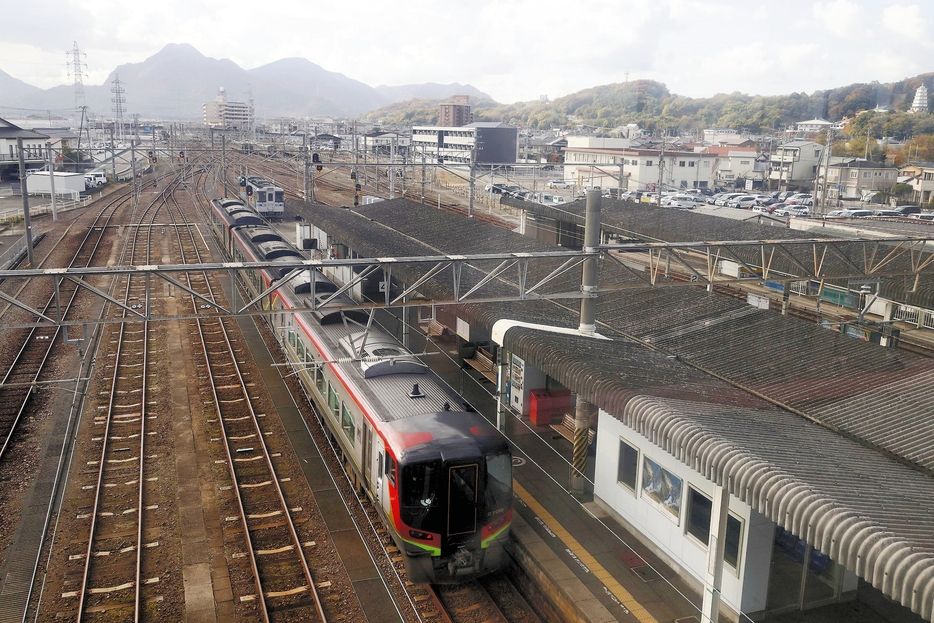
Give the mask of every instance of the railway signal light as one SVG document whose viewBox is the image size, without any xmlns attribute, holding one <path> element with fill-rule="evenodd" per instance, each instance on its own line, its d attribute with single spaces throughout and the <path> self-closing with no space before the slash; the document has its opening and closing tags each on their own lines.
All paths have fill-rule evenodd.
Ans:
<svg viewBox="0 0 934 623">
<path fill-rule="evenodd" d="M 323 167 L 320 163 L 321 161 L 318 153 L 313 153 L 312 156 L 312 162 L 316 164 L 316 169 L 318 173 L 322 172 L 323 168 Z"/>
<path fill-rule="evenodd" d="M 184 151 L 180 151 L 179 154 L 179 160 L 183 161 L 185 160 L 185 156 Z"/>
<path fill-rule="evenodd" d="M 253 187 L 251 186 L 247 186 L 246 189 L 246 193 L 248 197 L 252 197 L 253 195 Z"/>
<path fill-rule="evenodd" d="M 353 182 L 354 181 L 357 179 L 355 170 L 352 170 L 350 173 L 350 178 Z"/>
<path fill-rule="evenodd" d="M 241 188 L 247 187 L 246 186 L 246 178 L 245 176 L 241 176 L 239 179 L 239 184 Z"/>
</svg>

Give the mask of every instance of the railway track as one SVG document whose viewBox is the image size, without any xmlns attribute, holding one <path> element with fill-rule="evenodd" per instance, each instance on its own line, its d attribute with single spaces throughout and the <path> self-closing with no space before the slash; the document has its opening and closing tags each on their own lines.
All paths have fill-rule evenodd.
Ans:
<svg viewBox="0 0 934 623">
<path fill-rule="evenodd" d="M 20 345 L 6 365 L 0 381 L 0 460 L 2 460 L 42 376 L 61 331 L 57 326 L 26 328 L 19 336 L 19 341 L 13 342 L 14 337 L 8 335 L 7 340 Z M 80 243 L 77 251 L 68 263 L 70 267 L 89 267 L 97 256 L 109 225 L 119 210 L 125 209 L 129 193 L 115 198 L 104 206 Z M 44 293 L 45 301 L 41 295 L 33 294 L 29 298 L 39 304 L 35 307 L 44 316 L 53 320 L 69 318 L 69 313 L 78 295 L 77 285 L 71 280 L 62 280 L 54 291 Z M 14 320 L 9 317 L 15 315 L 31 323 L 37 317 L 11 303 L 0 315 L 0 320 L 9 326 Z M 26 281 L 7 300 L 20 300 L 30 282 Z"/>
<path fill-rule="evenodd" d="M 75 594 L 64 593 L 62 597 L 77 596 L 77 621 L 119 619 L 138 622 L 142 617 L 144 585 L 158 585 L 159 576 L 144 573 L 144 551 L 159 547 L 159 541 L 145 541 L 145 535 L 156 527 L 157 520 L 149 515 L 160 505 L 150 503 L 149 496 L 149 466 L 160 456 L 147 445 L 150 436 L 158 433 L 148 430 L 147 423 L 159 416 L 150 412 L 151 398 L 149 385 L 152 374 L 150 351 L 151 330 L 149 321 L 121 322 L 113 329 L 111 339 L 112 351 L 105 366 L 111 368 L 106 404 L 100 406 L 92 424 L 101 432 L 91 441 L 99 443 L 98 458 L 88 465 L 96 468 L 95 481 L 82 487 L 93 492 L 93 501 L 88 508 L 88 538 L 84 554 L 71 557 L 84 563 Z M 125 242 L 121 262 L 134 264 L 150 264 L 153 251 L 154 224 L 164 202 L 162 194 L 146 208 Z M 128 275 L 117 280 L 118 298 L 130 307 L 148 314 L 151 303 L 146 297 L 146 283 L 143 277 Z M 120 307 L 117 315 L 125 321 L 131 313 Z"/>
<path fill-rule="evenodd" d="M 195 340 L 203 357 L 201 368 L 216 416 L 215 422 L 231 481 L 231 488 L 238 515 L 229 519 L 240 521 L 245 551 L 236 554 L 248 562 L 254 588 L 251 593 L 239 587 L 241 603 L 254 603 L 262 621 L 327 621 L 304 549 L 315 545 L 312 541 L 301 541 L 292 514 L 303 509 L 290 508 L 280 483 L 283 479 L 278 473 L 265 439 L 268 431 L 265 422 L 266 414 L 256 406 L 258 385 L 249 379 L 242 368 L 237 332 L 227 327 L 229 321 L 212 314 L 209 306 L 192 296 L 190 300 L 194 313 L 204 316 L 194 322 Z M 202 262 L 202 253 L 191 227 L 175 227 L 184 264 Z M 204 273 L 187 273 L 188 286 L 208 300 L 217 300 L 219 292 Z M 184 214 L 178 208 L 179 221 Z"/>
</svg>

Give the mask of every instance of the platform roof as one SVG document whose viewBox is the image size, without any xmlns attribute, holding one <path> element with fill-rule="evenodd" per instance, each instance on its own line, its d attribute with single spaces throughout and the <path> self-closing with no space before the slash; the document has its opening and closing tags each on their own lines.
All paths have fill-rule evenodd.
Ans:
<svg viewBox="0 0 934 623">
<path fill-rule="evenodd" d="M 885 349 L 700 288 L 655 286 L 601 293 L 597 305 L 598 330 L 615 341 L 606 344 L 513 328 L 505 337 L 508 348 L 661 446 L 773 520 L 805 538 L 893 598 L 930 620 L 934 614 L 934 483 L 934 360 L 908 352 Z M 460 254 L 551 249 L 550 245 L 477 221 L 404 200 L 392 200 L 352 210 L 321 207 L 305 213 L 307 219 L 363 256 Z M 603 222 L 666 240 L 773 238 L 796 233 L 672 210 L 611 208 L 604 212 Z M 502 317 L 573 328 L 579 323 L 575 302 L 528 301 L 464 305 L 457 313 L 471 322 L 489 326 Z M 601 261 L 600 284 L 636 279 L 612 262 Z M 425 283 L 424 294 L 440 298 L 449 295 L 445 280 Z"/>
</svg>

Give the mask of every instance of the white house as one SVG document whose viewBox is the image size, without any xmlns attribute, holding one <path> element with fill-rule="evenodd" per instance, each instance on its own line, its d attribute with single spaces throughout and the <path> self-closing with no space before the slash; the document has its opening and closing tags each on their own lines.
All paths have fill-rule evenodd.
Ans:
<svg viewBox="0 0 934 623">
<path fill-rule="evenodd" d="M 807 186 L 814 180 L 818 173 L 817 168 L 820 162 L 824 147 L 820 142 L 797 140 L 785 143 L 774 150 L 770 157 L 770 168 L 769 181 L 784 189 L 795 186 Z"/>
</svg>

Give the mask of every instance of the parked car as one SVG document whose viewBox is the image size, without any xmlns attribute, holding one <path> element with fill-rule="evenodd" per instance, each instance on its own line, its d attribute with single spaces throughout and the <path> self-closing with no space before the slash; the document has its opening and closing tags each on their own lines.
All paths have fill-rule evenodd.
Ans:
<svg viewBox="0 0 934 623">
<path fill-rule="evenodd" d="M 846 212 L 848 212 L 847 216 L 851 218 L 864 218 L 873 216 L 873 211 L 865 209 L 851 209 Z"/>
<path fill-rule="evenodd" d="M 913 213 L 908 217 L 916 219 L 930 221 L 934 221 L 934 213 Z"/>
<path fill-rule="evenodd" d="M 750 195 L 746 195 L 738 198 L 731 201 L 732 207 L 735 207 L 739 209 L 749 209 L 756 204 L 757 200 L 755 196 Z"/>
<path fill-rule="evenodd" d="M 727 202 L 736 198 L 743 195 L 745 193 L 728 193 L 723 195 L 715 201 L 715 205 L 723 206 L 727 205 Z"/>
<path fill-rule="evenodd" d="M 873 217 L 899 217 L 904 216 L 902 213 L 895 210 L 885 209 L 877 210 L 873 211 Z"/>
<path fill-rule="evenodd" d="M 547 184 L 548 188 L 554 189 L 558 188 L 563 189 L 570 189 L 572 185 L 568 182 L 563 180 L 551 180 Z"/>
<path fill-rule="evenodd" d="M 777 216 L 809 216 L 810 212 L 807 207 L 791 205 L 786 205 L 781 208 L 778 208 L 774 210 L 773 214 Z"/>
<path fill-rule="evenodd" d="M 908 204 L 898 206 L 893 209 L 898 212 L 904 216 L 921 213 L 921 207 L 918 205 Z"/>
<path fill-rule="evenodd" d="M 698 203 L 696 196 L 679 193 L 664 197 L 662 200 L 662 205 L 665 206 L 684 209 L 694 209 Z"/>
<path fill-rule="evenodd" d="M 813 199 L 812 195 L 807 193 L 799 193 L 794 195 L 793 195 L 785 200 L 785 203 L 792 205 L 798 204 L 802 204 L 809 199 Z"/>
</svg>

